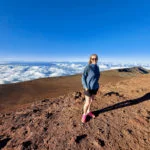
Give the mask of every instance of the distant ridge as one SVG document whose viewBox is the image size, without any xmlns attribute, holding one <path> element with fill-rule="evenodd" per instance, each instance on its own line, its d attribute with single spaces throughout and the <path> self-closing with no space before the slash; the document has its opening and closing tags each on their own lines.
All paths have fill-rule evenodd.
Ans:
<svg viewBox="0 0 150 150">
<path fill-rule="evenodd" d="M 136 73 L 145 74 L 149 74 L 150 72 L 146 69 L 142 67 L 138 66 L 140 67 L 136 67 L 128 68 L 118 69 L 118 72 L 127 72 Z"/>
</svg>

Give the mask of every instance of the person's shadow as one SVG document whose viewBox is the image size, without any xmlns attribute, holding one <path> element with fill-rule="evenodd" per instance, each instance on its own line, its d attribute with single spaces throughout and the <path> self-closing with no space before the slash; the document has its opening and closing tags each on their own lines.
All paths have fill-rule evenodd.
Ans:
<svg viewBox="0 0 150 150">
<path fill-rule="evenodd" d="M 99 110 L 92 112 L 96 115 L 94 116 L 97 116 L 101 113 L 107 112 L 113 110 L 125 107 L 135 105 L 142 102 L 149 100 L 150 100 L 150 93 L 148 93 L 143 96 L 139 98 L 135 99 L 128 100 L 126 101 L 120 102 L 111 106 L 109 106 Z"/>
</svg>

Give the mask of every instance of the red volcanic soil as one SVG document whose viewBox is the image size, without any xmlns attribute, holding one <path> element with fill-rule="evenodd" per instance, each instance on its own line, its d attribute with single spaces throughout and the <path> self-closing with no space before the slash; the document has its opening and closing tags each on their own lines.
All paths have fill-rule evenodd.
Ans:
<svg viewBox="0 0 150 150">
<path fill-rule="evenodd" d="M 2 110 L 0 114 L 0 149 L 7 150 L 26 150 L 30 149 L 35 150 L 35 149 L 42 150 L 65 150 L 63 149 L 72 150 L 118 150 L 150 150 L 150 74 L 145 74 L 129 72 L 119 72 L 115 70 L 111 71 L 103 72 L 100 80 L 101 86 L 95 99 L 92 104 L 91 108 L 96 116 L 95 120 L 89 117 L 85 124 L 81 123 L 82 108 L 84 103 L 84 95 L 81 86 L 80 75 L 65 77 L 42 79 L 21 83 L 6 85 L 1 85 L 0 98 Z M 12 99 L 13 109 L 10 109 L 10 103 Z M 30 103 L 25 105 L 26 98 Z M 9 104 L 8 108 L 6 108 L 5 104 Z M 64 80 L 68 81 L 67 84 Z"/>
</svg>

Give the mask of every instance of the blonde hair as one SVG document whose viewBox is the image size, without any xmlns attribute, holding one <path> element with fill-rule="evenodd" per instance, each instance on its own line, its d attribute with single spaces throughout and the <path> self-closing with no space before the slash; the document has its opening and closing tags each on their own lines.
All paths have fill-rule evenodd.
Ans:
<svg viewBox="0 0 150 150">
<path fill-rule="evenodd" d="M 89 59 L 88 65 L 89 64 L 93 63 L 91 61 L 92 56 L 95 56 L 98 61 L 98 55 L 96 54 L 92 54 Z"/>
</svg>

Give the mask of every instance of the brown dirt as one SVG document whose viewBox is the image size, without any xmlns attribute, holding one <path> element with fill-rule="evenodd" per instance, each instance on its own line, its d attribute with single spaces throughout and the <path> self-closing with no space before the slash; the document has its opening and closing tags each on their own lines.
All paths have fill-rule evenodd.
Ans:
<svg viewBox="0 0 150 150">
<path fill-rule="evenodd" d="M 132 77 L 122 77 L 114 82 L 103 80 L 102 86 L 92 104 L 91 108 L 97 117 L 94 119 L 88 118 L 87 123 L 83 124 L 81 122 L 82 108 L 84 103 L 83 101 L 84 97 L 82 89 L 77 92 L 68 91 L 65 95 L 59 96 L 56 98 L 51 98 L 51 95 L 47 95 L 47 98 L 36 101 L 12 111 L 2 112 L 0 114 L 0 149 L 7 150 L 25 150 L 29 149 L 50 150 L 61 150 L 65 149 L 78 150 L 80 149 L 85 150 L 136 150 L 150 150 L 150 74 L 145 75 L 139 75 Z M 112 75 L 107 74 L 108 78 Z"/>
<path fill-rule="evenodd" d="M 81 74 L 78 75 L 76 75 L 61 77 L 56 77 L 46 78 L 29 81 L 11 84 L 0 85 L 0 112 L 5 111 L 16 109 L 18 107 L 23 107 L 23 104 L 29 105 L 28 104 L 38 100 L 42 100 L 42 99 L 55 97 L 67 94 L 69 92 L 73 92 L 82 89 L 81 80 Z M 100 84 L 102 85 L 110 82 L 113 83 L 117 83 L 115 82 L 131 77 L 122 76 L 123 73 L 119 74 L 115 69 L 114 71 L 110 71 L 102 72 L 101 75 Z"/>
</svg>

